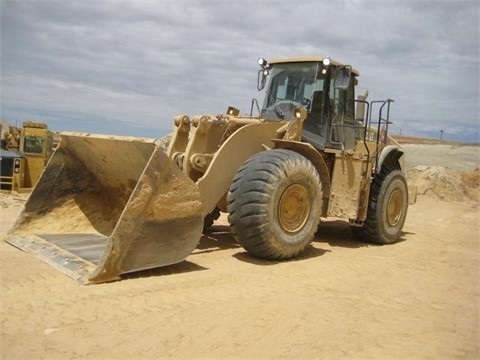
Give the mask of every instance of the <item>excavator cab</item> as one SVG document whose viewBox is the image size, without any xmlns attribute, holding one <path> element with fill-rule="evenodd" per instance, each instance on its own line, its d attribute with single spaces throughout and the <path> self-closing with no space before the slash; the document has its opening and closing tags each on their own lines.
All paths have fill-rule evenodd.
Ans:
<svg viewBox="0 0 480 360">
<path fill-rule="evenodd" d="M 297 108 L 304 108 L 307 112 L 307 116 L 303 124 L 303 140 L 310 143 L 320 150 L 327 148 L 350 150 L 354 148 L 356 138 L 360 134 L 355 128 L 357 124 L 354 119 L 355 105 L 354 101 L 356 77 L 359 73 L 350 66 L 341 64 L 328 58 L 305 60 L 300 61 L 296 59 L 267 62 L 263 60 L 258 62 L 263 66 L 262 72 L 270 76 L 262 109 L 261 116 L 271 120 L 293 120 L 293 110 Z"/>
</svg>

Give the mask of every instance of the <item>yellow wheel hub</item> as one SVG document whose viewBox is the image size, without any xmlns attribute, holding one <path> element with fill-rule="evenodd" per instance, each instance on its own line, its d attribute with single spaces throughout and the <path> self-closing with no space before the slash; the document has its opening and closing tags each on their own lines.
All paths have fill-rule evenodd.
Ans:
<svg viewBox="0 0 480 360">
<path fill-rule="evenodd" d="M 293 184 L 286 188 L 280 198 L 278 206 L 278 216 L 280 224 L 285 231 L 292 233 L 299 231 L 303 227 L 307 220 L 310 212 L 310 202 L 308 190 L 304 186 L 297 184 Z"/>
<path fill-rule="evenodd" d="M 387 220 L 390 226 L 396 226 L 399 222 L 401 218 L 403 211 L 403 199 L 401 191 L 395 189 L 391 194 L 388 200 L 387 207 Z"/>
</svg>

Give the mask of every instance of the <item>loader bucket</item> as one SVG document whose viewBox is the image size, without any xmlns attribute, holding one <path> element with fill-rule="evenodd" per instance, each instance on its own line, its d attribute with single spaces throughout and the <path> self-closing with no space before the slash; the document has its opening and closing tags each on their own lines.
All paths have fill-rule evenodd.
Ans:
<svg viewBox="0 0 480 360">
<path fill-rule="evenodd" d="M 7 242 L 25 251 L 34 253 L 44 261 L 62 271 L 82 284 L 119 280 L 121 274 L 168 265 L 182 261 L 193 251 L 200 239 L 203 227 L 203 219 L 200 196 L 197 186 L 165 155 L 153 139 L 147 139 L 71 133 L 62 133 L 62 140 L 26 203 L 23 211 L 6 237 Z"/>
</svg>

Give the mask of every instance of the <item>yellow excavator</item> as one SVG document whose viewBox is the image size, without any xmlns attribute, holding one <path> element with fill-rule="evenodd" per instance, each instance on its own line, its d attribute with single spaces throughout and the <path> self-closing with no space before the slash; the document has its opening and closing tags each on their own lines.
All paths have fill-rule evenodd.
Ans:
<svg viewBox="0 0 480 360">
<path fill-rule="evenodd" d="M 290 259 L 301 253 L 312 239 L 322 218 L 333 217 L 346 219 L 359 240 L 379 244 L 395 243 L 401 236 L 409 202 L 415 202 L 415 190 L 408 186 L 402 171 L 404 154 L 399 144 L 388 135 L 391 100 L 367 101 L 368 92 L 364 90 L 355 95 L 359 74 L 353 67 L 325 57 L 284 59 L 269 62 L 260 57 L 256 89 L 266 91 L 263 105 L 252 99 L 250 114 L 241 115 L 238 109 L 230 106 L 224 115 L 176 116 L 168 149 L 162 151 L 161 140 L 62 132 L 62 139 L 15 224 L 6 237 L 7 242 L 23 250 L 34 254 L 82 284 L 119 280 L 123 274 L 181 262 L 195 249 L 203 233 L 223 212 L 227 212 L 232 234 L 249 254 L 264 259 Z"/>
<path fill-rule="evenodd" d="M 28 121 L 24 121 L 21 129 L 7 124 L 8 130 L 4 132 L 6 138 L 2 140 L 2 147 L 0 150 L 0 162 L 1 166 L 0 175 L 0 190 L 9 192 L 14 191 L 21 193 L 30 192 L 37 182 L 45 168 L 47 162 L 52 154 L 53 146 L 53 133 L 49 131 L 47 125 L 43 123 Z M 6 145 L 4 150 L 3 141 Z"/>
</svg>

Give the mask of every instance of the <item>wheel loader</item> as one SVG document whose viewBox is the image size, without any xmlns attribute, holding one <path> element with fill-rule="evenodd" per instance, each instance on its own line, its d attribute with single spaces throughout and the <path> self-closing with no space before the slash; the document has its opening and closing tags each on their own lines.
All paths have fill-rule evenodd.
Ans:
<svg viewBox="0 0 480 360">
<path fill-rule="evenodd" d="M 256 89 L 265 93 L 262 106 L 253 98 L 249 114 L 243 115 L 233 106 L 221 115 L 175 116 L 168 149 L 162 150 L 160 140 L 63 132 L 62 139 L 15 224 L 6 237 L 7 242 L 25 251 L 33 253 L 82 284 L 97 283 L 118 280 L 123 274 L 182 262 L 195 248 L 203 235 L 223 211 L 227 213 L 232 235 L 254 257 L 274 260 L 291 259 L 303 251 L 314 236 L 322 218 L 333 217 L 347 220 L 358 240 L 379 244 L 395 243 L 401 236 L 409 202 L 415 202 L 415 191 L 408 186 L 402 171 L 404 153 L 398 143 L 388 135 L 392 100 L 367 101 L 368 91 L 364 90 L 355 95 L 359 72 L 352 67 L 326 57 L 284 59 L 269 62 L 260 57 Z"/>
</svg>

